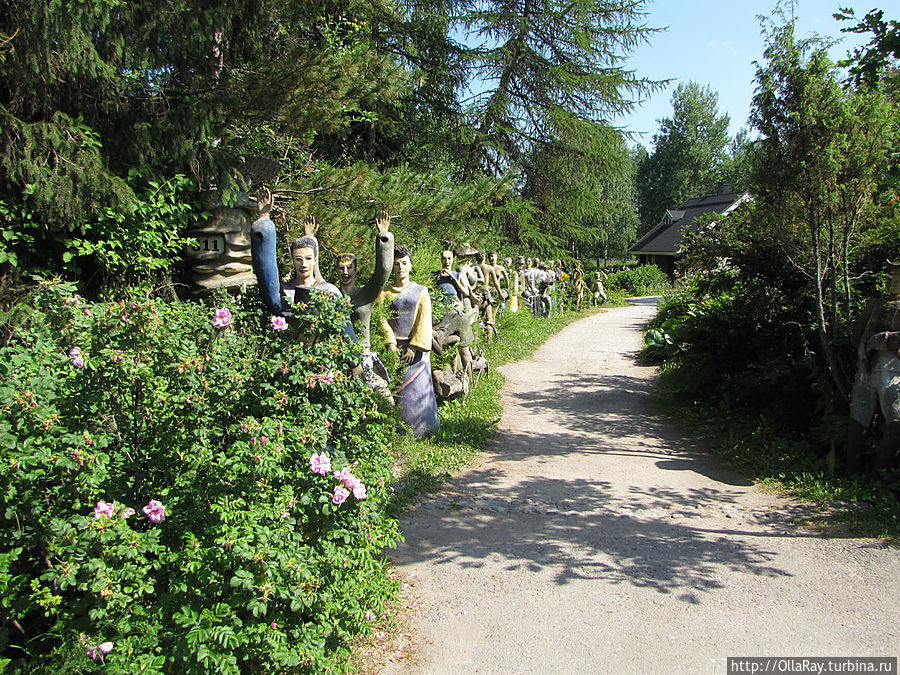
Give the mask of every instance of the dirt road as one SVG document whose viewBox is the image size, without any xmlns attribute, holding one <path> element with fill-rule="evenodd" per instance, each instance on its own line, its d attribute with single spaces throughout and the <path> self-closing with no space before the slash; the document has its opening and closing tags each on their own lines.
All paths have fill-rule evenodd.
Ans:
<svg viewBox="0 0 900 675">
<path fill-rule="evenodd" d="M 491 453 L 440 493 L 424 497 L 401 521 L 406 541 L 393 556 L 399 569 L 415 580 L 414 588 L 423 609 L 415 620 L 416 652 L 412 658 L 388 666 L 384 673 L 725 673 L 727 656 L 895 656 L 900 654 L 900 551 L 869 540 L 824 538 L 790 524 L 798 505 L 760 492 L 747 480 L 706 455 L 656 413 L 648 400 L 655 370 L 635 364 L 642 326 L 654 311 L 646 302 L 580 320 L 549 341 L 531 360 L 505 366 L 504 414 Z"/>
</svg>

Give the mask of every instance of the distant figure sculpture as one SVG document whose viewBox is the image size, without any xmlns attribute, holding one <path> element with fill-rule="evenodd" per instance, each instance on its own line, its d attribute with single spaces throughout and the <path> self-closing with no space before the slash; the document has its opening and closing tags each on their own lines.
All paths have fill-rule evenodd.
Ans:
<svg viewBox="0 0 900 675">
<path fill-rule="evenodd" d="M 546 317 L 550 317 L 553 310 L 553 294 L 557 280 L 556 272 L 546 263 L 541 262 L 539 268 L 543 275 L 539 283 L 540 299 L 540 316 Z"/>
<path fill-rule="evenodd" d="M 541 288 L 546 278 L 545 273 L 540 269 L 533 266 L 533 261 L 523 273 L 523 296 L 531 309 L 534 316 L 541 316 Z"/>
<path fill-rule="evenodd" d="M 858 347 L 857 373 L 852 392 L 847 451 L 847 473 L 858 472 L 863 439 L 879 404 L 885 420 L 885 431 L 879 444 L 874 469 L 887 468 L 896 465 L 900 448 L 900 264 L 888 261 L 892 274 L 887 296 L 869 301 L 854 326 L 853 338 Z"/>
<path fill-rule="evenodd" d="M 509 299 L 510 292 L 510 279 L 509 274 L 505 266 L 498 261 L 498 253 L 492 250 L 488 255 L 488 259 L 490 264 L 494 270 L 497 282 L 496 287 L 501 296 L 505 300 Z"/>
<path fill-rule="evenodd" d="M 452 251 L 448 250 L 444 250 L 441 255 L 442 265 L 441 269 L 432 273 L 434 279 L 435 289 L 443 296 L 438 299 L 450 302 L 461 300 L 463 296 L 468 295 L 468 290 L 462 285 L 466 282 L 460 280 L 460 272 L 453 270 L 454 255 Z"/>
<path fill-rule="evenodd" d="M 572 283 L 575 296 L 577 310 L 581 310 L 583 304 L 585 288 L 586 287 L 583 268 L 582 267 L 580 261 L 576 261 L 575 267 L 572 276 Z"/>
<path fill-rule="evenodd" d="M 607 296 L 605 292 L 603 281 L 604 279 L 608 279 L 608 277 L 604 271 L 600 270 L 595 272 L 595 278 L 591 285 L 591 290 L 592 294 L 591 301 L 593 306 L 605 303 L 607 300 Z"/>
<path fill-rule="evenodd" d="M 382 292 L 379 301 L 390 303 L 393 316 L 389 319 L 383 319 L 382 324 L 390 351 L 399 352 L 401 361 L 407 366 L 397 396 L 403 420 L 410 426 L 418 437 L 440 426 L 431 370 L 430 355 L 432 344 L 432 312 L 430 296 L 426 287 L 411 281 L 409 277 L 412 267 L 411 252 L 403 245 L 394 250 L 393 283 Z"/>
<path fill-rule="evenodd" d="M 462 296 L 464 313 L 468 316 L 474 314 L 473 321 L 477 321 L 477 316 L 482 303 L 482 296 L 478 290 L 479 286 L 483 283 L 483 275 L 480 268 L 472 262 L 472 257 L 478 252 L 467 243 L 465 243 L 454 250 L 455 257 L 460 259 L 461 263 L 458 269 L 460 286 L 466 290 Z"/>
<path fill-rule="evenodd" d="M 522 291 L 522 284 L 523 280 L 522 276 L 524 271 L 525 261 L 524 257 L 518 256 L 515 262 L 515 266 L 510 276 L 510 280 L 511 284 L 510 291 L 509 308 L 511 312 L 518 312 L 520 303 Z"/>
<path fill-rule="evenodd" d="M 479 287 L 482 293 L 482 302 L 481 307 L 486 328 L 486 335 L 489 341 L 497 335 L 494 306 L 502 301 L 501 289 L 495 267 L 487 262 L 485 251 L 478 251 L 475 255 L 476 266 L 480 269 L 483 279 Z"/>
</svg>

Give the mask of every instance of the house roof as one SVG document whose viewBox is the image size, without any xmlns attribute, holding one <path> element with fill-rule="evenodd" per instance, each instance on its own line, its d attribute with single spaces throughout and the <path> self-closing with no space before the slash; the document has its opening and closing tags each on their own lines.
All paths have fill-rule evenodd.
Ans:
<svg viewBox="0 0 900 675">
<path fill-rule="evenodd" d="M 745 192 L 729 192 L 688 199 L 676 209 L 668 209 L 662 221 L 628 249 L 632 253 L 675 255 L 678 251 L 685 232 L 697 232 L 696 220 L 702 215 L 713 212 L 721 215 L 732 210 L 750 194 Z"/>
</svg>

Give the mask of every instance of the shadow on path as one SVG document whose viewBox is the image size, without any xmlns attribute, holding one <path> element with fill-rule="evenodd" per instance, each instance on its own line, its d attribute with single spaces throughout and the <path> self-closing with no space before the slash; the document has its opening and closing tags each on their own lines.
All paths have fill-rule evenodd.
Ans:
<svg viewBox="0 0 900 675">
<path fill-rule="evenodd" d="M 427 531 L 417 531 L 399 554 L 404 564 L 428 560 L 437 565 L 456 565 L 466 569 L 496 563 L 506 570 L 534 572 L 550 569 L 555 584 L 565 584 L 578 579 L 600 579 L 613 584 L 626 583 L 667 594 L 680 591 L 679 599 L 692 603 L 700 602 L 699 593 L 720 588 L 723 569 L 770 578 L 791 575 L 773 564 L 777 553 L 767 548 L 764 539 L 778 534 L 761 532 L 734 528 L 707 529 L 708 521 L 692 523 L 690 509 L 734 502 L 734 495 L 712 489 L 696 490 L 684 495 L 661 490 L 637 491 L 623 497 L 610 494 L 608 483 L 575 476 L 567 480 L 531 477 L 514 485 L 503 487 L 496 469 L 470 472 L 463 480 L 455 480 L 450 490 L 418 506 L 427 512 Z M 424 514 L 420 511 L 412 517 L 421 525 Z M 756 541 L 743 541 L 742 536 L 754 537 Z"/>
</svg>

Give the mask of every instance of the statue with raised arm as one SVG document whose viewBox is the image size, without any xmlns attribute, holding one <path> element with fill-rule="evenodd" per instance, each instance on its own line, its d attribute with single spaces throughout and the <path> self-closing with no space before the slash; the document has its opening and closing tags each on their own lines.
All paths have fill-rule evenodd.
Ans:
<svg viewBox="0 0 900 675">
<path fill-rule="evenodd" d="M 411 253 L 404 245 L 394 249 L 393 275 L 392 284 L 384 289 L 378 302 L 390 303 L 393 316 L 381 320 L 389 351 L 398 352 L 402 363 L 406 366 L 402 384 L 396 393 L 402 417 L 418 437 L 440 426 L 436 399 L 433 386 L 430 358 L 432 343 L 432 312 L 430 296 L 426 287 L 411 281 L 410 274 L 412 267 Z"/>
<path fill-rule="evenodd" d="M 339 288 L 323 280 L 319 270 L 319 246 L 315 235 L 318 229 L 318 225 L 313 216 L 307 216 L 304 220 L 304 226 L 305 236 L 294 241 L 290 247 L 294 273 L 290 279 L 282 284 L 282 293 L 295 303 L 300 301 L 304 290 L 307 295 L 310 288 L 330 293 L 338 297 L 342 295 Z"/>
<path fill-rule="evenodd" d="M 276 250 L 276 232 L 274 224 L 268 216 L 272 204 L 271 193 L 267 191 L 258 201 L 259 217 L 251 224 L 251 251 L 254 270 L 264 304 L 276 316 L 293 316 L 295 305 L 308 302 L 311 290 L 326 292 L 338 298 L 342 295 L 338 288 L 322 279 L 318 266 L 319 247 L 315 234 L 319 227 L 312 215 L 304 219 L 305 236 L 293 242 L 290 247 L 293 275 L 286 281 L 281 281 L 278 272 Z M 352 325 L 348 321 L 343 330 L 343 334 L 348 340 L 355 341 L 356 337 Z"/>
<path fill-rule="evenodd" d="M 370 345 L 370 326 L 372 311 L 385 285 L 389 279 L 393 268 L 394 236 L 389 230 L 390 218 L 387 213 L 382 211 L 376 215 L 375 260 L 375 268 L 373 274 L 363 287 L 356 287 L 357 264 L 355 255 L 351 253 L 343 253 L 338 256 L 338 270 L 340 289 L 343 295 L 350 297 L 353 308 L 352 320 L 358 329 L 359 342 L 367 349 Z"/>
<path fill-rule="evenodd" d="M 376 354 L 370 350 L 370 333 L 371 315 L 383 288 L 389 279 L 393 265 L 394 235 L 389 231 L 390 221 L 389 215 L 382 211 L 376 215 L 375 268 L 373 274 L 363 287 L 356 287 L 357 265 L 356 256 L 351 253 L 339 253 L 337 266 L 341 293 L 350 298 L 353 307 L 351 318 L 357 329 L 358 342 L 363 346 L 362 374 L 367 384 L 389 401 L 394 402 L 389 387 L 390 378 L 386 368 Z"/>
<path fill-rule="evenodd" d="M 606 302 L 607 298 L 603 282 L 604 280 L 609 278 L 603 270 L 597 270 L 594 274 L 595 278 L 591 285 L 591 302 L 592 306 L 597 306 Z"/>
<path fill-rule="evenodd" d="M 308 299 L 310 289 L 318 289 L 340 297 L 340 291 L 334 286 L 324 281 L 319 273 L 318 262 L 319 247 L 315 236 L 318 226 L 314 218 L 308 215 L 304 222 L 305 236 L 293 242 L 290 247 L 294 273 L 289 280 L 282 282 L 278 273 L 276 249 L 276 234 L 275 225 L 268 216 L 272 206 L 271 194 L 267 189 L 257 201 L 258 216 L 251 225 L 251 251 L 254 271 L 264 303 L 274 315 L 290 314 L 290 305 Z"/>
<path fill-rule="evenodd" d="M 886 296 L 869 301 L 854 326 L 853 339 L 858 346 L 858 366 L 851 397 L 847 450 L 847 473 L 854 473 L 858 470 L 863 439 L 879 404 L 885 421 L 885 428 L 874 463 L 874 469 L 888 468 L 897 464 L 900 447 L 900 262 L 887 261 L 892 275 Z"/>
</svg>

